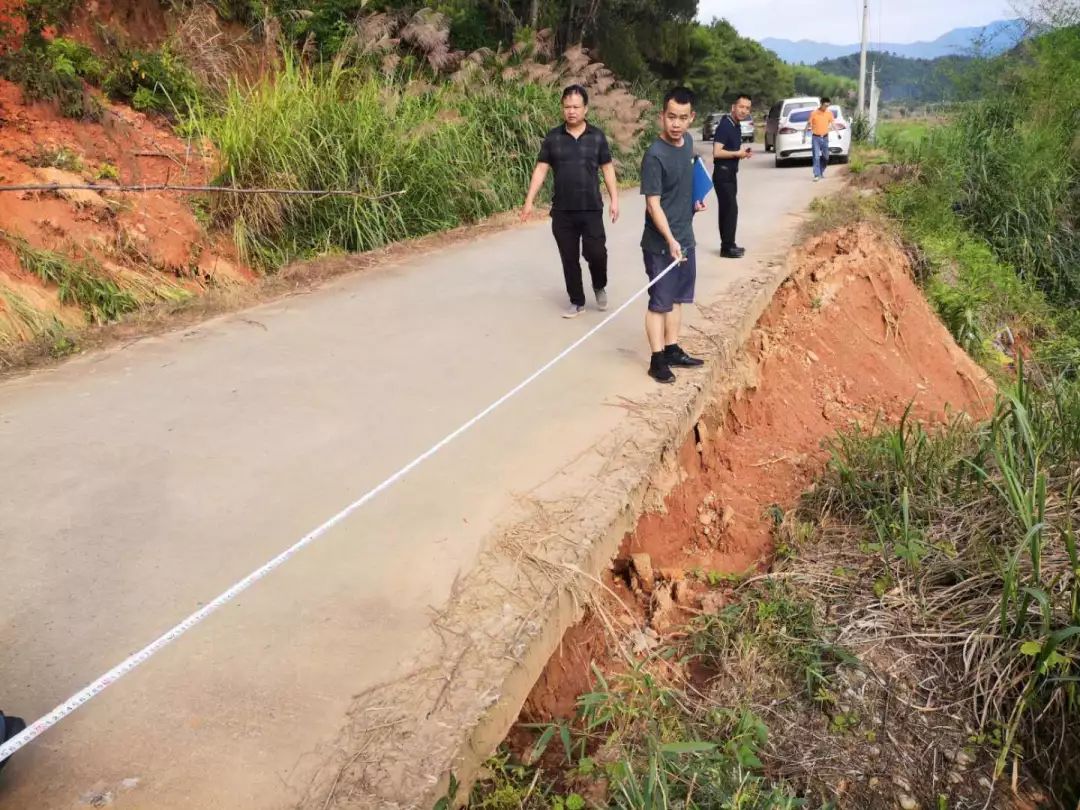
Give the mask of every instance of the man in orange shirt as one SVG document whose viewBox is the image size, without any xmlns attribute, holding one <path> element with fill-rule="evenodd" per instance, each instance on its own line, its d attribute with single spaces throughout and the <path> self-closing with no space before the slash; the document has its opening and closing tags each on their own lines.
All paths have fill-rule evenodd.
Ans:
<svg viewBox="0 0 1080 810">
<path fill-rule="evenodd" d="M 824 174 L 829 160 L 829 134 L 835 127 L 835 117 L 829 108 L 831 101 L 828 97 L 822 97 L 818 108 L 811 113 L 807 127 L 811 134 L 814 181 L 817 182 L 824 178 Z"/>
</svg>

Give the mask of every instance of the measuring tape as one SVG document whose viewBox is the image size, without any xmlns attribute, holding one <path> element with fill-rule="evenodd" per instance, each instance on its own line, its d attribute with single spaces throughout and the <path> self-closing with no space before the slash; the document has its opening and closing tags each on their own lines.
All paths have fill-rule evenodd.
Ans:
<svg viewBox="0 0 1080 810">
<path fill-rule="evenodd" d="M 598 324 L 510 390 L 452 432 L 285 550 L 230 587 L 208 603 L 27 727 L 24 731 L 0 745 L 0 761 L 7 758 L 128 674 L 284 563 L 301 550 L 317 540 L 356 511 L 404 478 L 413 470 L 477 424 L 531 384 L 597 333 L 679 264 L 681 259 L 672 262 L 644 287 L 640 289 Z"/>
</svg>

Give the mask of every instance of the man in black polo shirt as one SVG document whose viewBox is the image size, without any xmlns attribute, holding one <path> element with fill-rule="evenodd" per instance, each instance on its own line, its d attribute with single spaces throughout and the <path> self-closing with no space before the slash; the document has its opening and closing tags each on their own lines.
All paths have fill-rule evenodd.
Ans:
<svg viewBox="0 0 1080 810">
<path fill-rule="evenodd" d="M 713 152 L 714 163 L 713 180 L 717 198 L 719 225 L 721 240 L 721 256 L 727 258 L 741 258 L 746 251 L 735 243 L 738 214 L 737 191 L 737 178 L 740 161 L 751 157 L 751 148 L 742 146 L 741 126 L 740 122 L 750 114 L 751 100 L 747 94 L 740 94 L 733 102 L 730 114 L 723 116 L 715 130 Z"/>
<path fill-rule="evenodd" d="M 583 254 L 588 264 L 597 305 L 600 310 L 607 309 L 607 255 L 602 202 L 597 175 L 602 172 L 610 200 L 611 222 L 618 220 L 618 190 L 611 152 L 604 133 L 587 122 L 588 94 L 582 86 L 572 85 L 564 90 L 562 100 L 564 124 L 550 131 L 543 141 L 521 216 L 523 222 L 532 214 L 536 196 L 543 184 L 549 170 L 554 170 L 554 193 L 551 211 L 553 233 L 559 250 L 570 304 L 562 317 L 573 318 L 585 311 L 585 298 L 579 257 Z"/>
</svg>

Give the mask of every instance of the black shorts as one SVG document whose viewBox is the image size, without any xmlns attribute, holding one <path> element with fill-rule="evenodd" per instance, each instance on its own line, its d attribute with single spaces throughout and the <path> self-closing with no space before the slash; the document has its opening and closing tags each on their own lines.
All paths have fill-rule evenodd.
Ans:
<svg viewBox="0 0 1080 810">
<path fill-rule="evenodd" d="M 672 312 L 674 304 L 688 304 L 694 302 L 696 278 L 696 265 L 695 250 L 691 248 L 683 251 L 684 260 L 656 283 L 650 287 L 648 309 L 653 312 L 663 313 Z M 661 254 L 643 251 L 644 262 L 647 275 L 650 280 L 655 279 L 673 260 L 672 256 L 666 252 Z"/>
</svg>

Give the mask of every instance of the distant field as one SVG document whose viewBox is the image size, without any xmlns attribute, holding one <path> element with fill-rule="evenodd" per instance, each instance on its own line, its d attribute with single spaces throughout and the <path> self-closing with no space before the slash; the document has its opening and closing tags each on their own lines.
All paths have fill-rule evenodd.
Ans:
<svg viewBox="0 0 1080 810">
<path fill-rule="evenodd" d="M 946 119 L 938 118 L 916 118 L 908 119 L 879 121 L 878 126 L 878 142 L 882 145 L 901 148 L 916 145 L 925 139 L 931 130 L 946 123 Z"/>
</svg>

